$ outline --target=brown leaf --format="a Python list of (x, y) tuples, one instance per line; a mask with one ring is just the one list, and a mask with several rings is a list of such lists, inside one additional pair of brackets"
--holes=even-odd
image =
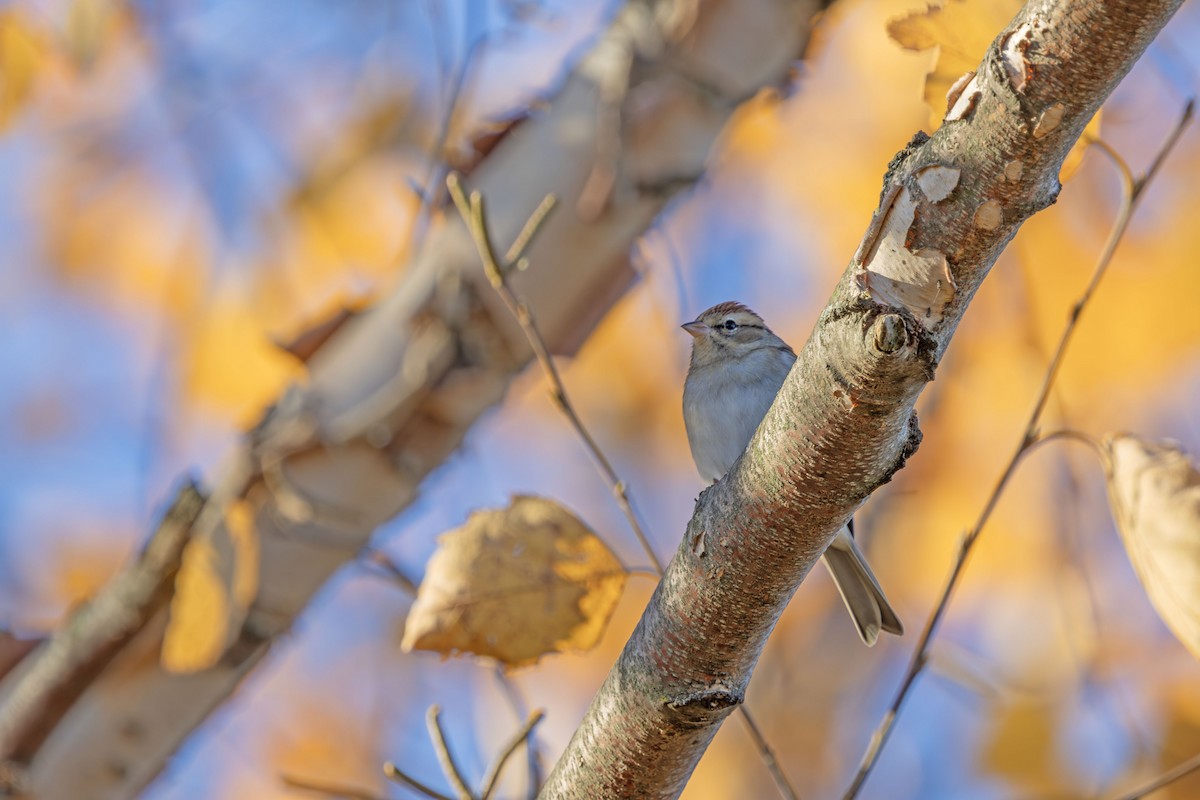
[(236, 638), (258, 591), (259, 565), (259, 543), (254, 521), (254, 509), (246, 500), (238, 499), (226, 506), (223, 520), (202, 531), (185, 549), (177, 579), (160, 661), (169, 672), (188, 673), (207, 669), (216, 664)]
[(431, 650), (447, 656), (459, 651), (492, 657), (511, 667), (534, 663), (545, 653), (591, 649), (599, 640), (622, 591), (627, 573), (608, 547), (575, 516), (553, 501), (531, 496), (516, 496), (508, 508), (474, 512), (464, 525), (442, 536), (407, 620), (402, 646), (406, 650)]
[(1200, 470), (1175, 443), (1150, 441), (1129, 435), (1109, 437), (1105, 444), (1109, 460), (1108, 488), (1110, 504), (1128, 554), (1136, 572), (1158, 614), (1175, 635), (1194, 656), (1200, 659)]

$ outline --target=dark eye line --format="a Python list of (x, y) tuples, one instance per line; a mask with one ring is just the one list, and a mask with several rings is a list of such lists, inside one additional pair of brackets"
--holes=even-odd
[[(739, 324), (732, 320), (728, 320), (715, 328), (725, 334), (732, 333), (739, 329), (750, 329), (765, 330), (764, 326), (753, 324)], [(732, 327), (729, 326), (732, 322)]]

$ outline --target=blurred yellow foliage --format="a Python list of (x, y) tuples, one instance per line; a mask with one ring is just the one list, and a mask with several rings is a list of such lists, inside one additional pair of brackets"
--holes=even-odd
[(778, 91), (763, 90), (739, 106), (732, 114), (723, 134), (722, 146), (725, 152), (743, 154), (753, 152), (767, 157), (777, 151), (788, 132), (781, 119), (780, 112), (783, 108)]
[(348, 166), (336, 176), (327, 176), (306, 186), (292, 196), (278, 230), (277, 263), (257, 271), (256, 305), (269, 327), (292, 327), (327, 303), (330, 297), (341, 294), (373, 295), (381, 288), (391, 285), (407, 255), (411, 225), (418, 212), (421, 200), (406, 183), (406, 164), (394, 158), (377, 155)]
[(64, 280), (128, 312), (161, 315), (172, 321), (188, 320), (203, 301), (213, 255), (203, 226), (189, 214), (188, 204), (178, 200), (171, 186), (155, 180), (132, 164), (121, 166), (105, 159), (86, 160), (69, 158), (57, 165), (43, 186), (38, 205), (45, 224), (44, 240), (50, 262)]
[(47, 60), (46, 46), (40, 35), (31, 28), (18, 10), (0, 12), (0, 132), (8, 127), (30, 98), (38, 75)]
[(215, 665), (235, 638), (258, 591), (259, 569), (259, 543), (251, 504), (238, 498), (227, 505), (222, 520), (215, 519), (217, 508), (210, 503), (196, 524), (198, 531), (185, 548), (172, 599), (170, 618), (163, 643), (161, 662), (167, 670), (183, 673), (197, 672)]
[[(1108, 161), (1081, 148), (1078, 170), (1055, 207), (1030, 219), (982, 288), (920, 405), (925, 442), (915, 457), (863, 510), (865, 545), (884, 585), (913, 629), (918, 628), (945, 579), (963, 531), (972, 525), (1021, 432), (1071, 305), (1086, 285), (1116, 210), (1118, 182)], [(1082, 723), (1070, 705), (1089, 679), (1098, 638), (1115, 636), (1093, 598), (1129, 605), (1131, 599), (1112, 597), (1090, 563), (1077, 563), (1069, 542), (1100, 553), (1110, 546), (1088, 512), (1086, 490), (1072, 491), (1066, 477), (1085, 482), (1098, 476), (1098, 465), (1066, 445), (1044, 448), (1025, 462), (990, 520), (953, 603), (944, 637), (970, 641), (1003, 696), (1040, 693), (1002, 708), (992, 723), (990, 706), (978, 715), (987, 743), (979, 757), (997, 777), (1009, 776), (1021, 790), (1059, 789), (1067, 755), (1051, 747), (1063, 730)], [(745, 210), (726, 197), (676, 221), (670, 235), (685, 248), (732, 218), (749, 230), (795, 229), (792, 246), (829, 270), (812, 281), (827, 290), (845, 266), (877, 201), (884, 165), (930, 112), (901, 89), (920, 86), (920, 60), (885, 42), (886, 19), (913, 4), (900, 0), (888, 3), (840, 3), (830, 12), (835, 24), (825, 30), (823, 62), (809, 64), (795, 97), (783, 102), (765, 92), (741, 108), (726, 133), (717, 162), (726, 182), (745, 181), (766, 199)], [(1196, 358), (1200, 316), (1163, 313), (1163, 289), (1189, 297), (1200, 291), (1193, 253), (1199, 231), (1187, 221), (1194, 205), (1165, 173), (1151, 192), (1083, 320), (1064, 366), (1045, 426), (1094, 430), (1152, 425), (1157, 401), (1176, 395), (1178, 369)], [(817, 783), (817, 795), (838, 792), (859, 751), (829, 737), (828, 725), (851, 726), (855, 743), (863, 744), (876, 715), (860, 709), (861, 687), (878, 682), (880, 665), (912, 648), (907, 639), (864, 656), (857, 642), (843, 642), (818, 613), (843, 614), (823, 575), (813, 574), (792, 603), (756, 672), (749, 701), (775, 746), (790, 757), (789, 774)], [(679, 397), (687, 350), (675, 341), (679, 319), (660, 274), (657, 292), (636, 291), (612, 311), (565, 373), (576, 404), (626, 457), (690, 475), (691, 466), (679, 418)], [(730, 724), (701, 763), (684, 797), (766, 796), (774, 790), (736, 724)], [(733, 260), (719, 279), (711, 252), (689, 251), (728, 295), (702, 294), (688, 313), (725, 298), (762, 305), (780, 265)], [(900, 724), (887, 759), (914, 758), (912, 736), (929, 736), (916, 705)], [(988, 23), (964, 22), (964, 30), (981, 32), (966, 69), (974, 69), (987, 44), (1021, 5), (1011, 2)], [(781, 320), (779, 332), (799, 347), (816, 315)], [(1191, 176), (1198, 164), (1194, 145), (1174, 152), (1168, 173)], [(1147, 137), (1160, 141), (1178, 112), (1162, 105)], [(1124, 650), (1124, 671), (1145, 668), (1138, 653)], [(683, 274), (693, 293), (710, 292), (694, 271)], [(683, 515), (676, 527), (656, 532), (670, 542), (682, 532)], [(797, 311), (825, 299), (795, 297)], [(919, 785), (895, 797), (925, 797)], [(1024, 758), (1027, 748), (1046, 745), (1035, 759)], [(607, 656), (614, 659), (622, 642), (615, 636)], [(935, 123), (946, 106), (937, 96)], [(654, 269), (672, 269), (661, 257)]]
[(275, 775), (280, 800), (297, 797), (300, 793), (286, 787), (285, 781), (295, 780), (331, 786), (350, 787), (363, 791), (365, 796), (387, 797), (381, 764), (385, 757), (377, 751), (379, 745), (377, 725), (365, 724), (363, 719), (348, 716), (337, 692), (303, 692), (297, 688), (290, 696), (284, 713), (286, 717), (270, 727), (264, 743), (267, 751), (265, 760)]
[(271, 342), (256, 312), (242, 292), (232, 287), (214, 293), (185, 338), (183, 390), (190, 401), (228, 417), (243, 427), (248, 427), (258, 418), (265, 406), (274, 401), (289, 382), (300, 379), (304, 373), (303, 367), (293, 358)]
[(131, 544), (126, 530), (115, 526), (93, 527), (85, 515), (81, 514), (73, 521), (78, 530), (84, 531), (84, 536), (77, 536), (77, 531), (57, 531), (46, 537), (48, 546), (54, 547), (57, 559), (53, 569), (34, 576), (42, 582), (37, 588), (38, 598), (43, 605), (37, 611), (48, 616), (29, 619), (29, 627), (48, 631), (53, 629), (52, 619), (89, 601), (120, 571), (127, 561)]
[(249, 425), (286, 383), (304, 375), (297, 363), (271, 346), (270, 341), (301, 329), (339, 305), (359, 307), (396, 279), (421, 201), (406, 181), (412, 165), (377, 149), (387, 146), (395, 132), (397, 108), (393, 103), (389, 116), (374, 115), (330, 145), (337, 153), (323, 158), (280, 209), (267, 215), (264, 246), (242, 251), (220, 240), (204, 197), (194, 195), (125, 154), (104, 135), (96, 134), (81, 154), (72, 153), (55, 164), (34, 205), (45, 223), (44, 246), (63, 279), (128, 313), (164, 319), (163, 340), (182, 342), (183, 399), (243, 427)]
[(1053, 717), (1054, 707), (1019, 701), (1015, 703), (989, 707), (989, 714), (994, 720), (982, 754), (982, 766), (989, 774), (1001, 776), (1024, 796), (1042, 796), (1071, 797), (1072, 781), (1068, 773), (1064, 773), (1056, 746), (1057, 720)]

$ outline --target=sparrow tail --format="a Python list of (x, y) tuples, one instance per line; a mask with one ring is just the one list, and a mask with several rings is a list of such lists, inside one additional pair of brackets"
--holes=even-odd
[(897, 635), (903, 635), (903, 626), (871, 570), (857, 544), (847, 528), (842, 528), (821, 559), (828, 569), (862, 639), (867, 646), (874, 646), (881, 630)]

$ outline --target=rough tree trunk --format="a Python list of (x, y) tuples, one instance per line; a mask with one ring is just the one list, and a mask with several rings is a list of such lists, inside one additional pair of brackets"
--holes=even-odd
[[(192, 675), (172, 674), (159, 664), (171, 584), (179, 553), (164, 545), (156, 584), (139, 568), (115, 580), (85, 611), (7, 675), (0, 687), (0, 795), (27, 795), (46, 800), (132, 797), (154, 777), (189, 733), (232, 692), (330, 575), (358, 553), (375, 527), (410, 504), (422, 480), (453, 451), (481, 412), (496, 402), (530, 357), (525, 340), (484, 279), (466, 230), (454, 220), (434, 228), (394, 294), (343, 327), (310, 359), (310, 383), (288, 392), (216, 475), (210, 500), (192, 527), (192, 538), (221, 536), (223, 507), (245, 499), (253, 515), (261, 553), (257, 600), (230, 624), (229, 643), (218, 664)], [(506, 243), (546, 193), (555, 193), (562, 202), (530, 252), (533, 267), (514, 278), (553, 346), (564, 351), (583, 338), (631, 280), (626, 253), (670, 198), (702, 175), (711, 145), (736, 105), (765, 86), (782, 85), (808, 38), (810, 20), (826, 0), (631, 0), (567, 79), (549, 107), (520, 126), (471, 176), (471, 183), (488, 195), (495, 239)], [(137, 608), (124, 602), (137, 582)]]
[(880, 208), (776, 400), (746, 452), (725, 478), (702, 494), (681, 545), (638, 625), (542, 791), (543, 798), (666, 798), (678, 796), (723, 719), (740, 703), (766, 640), (800, 582), (839, 529), (868, 495), (901, 468), (920, 440), (914, 408), (977, 288), (1024, 220), (1056, 201), (1060, 164), (1093, 115), (1183, 0), (1033, 0), (998, 37), (931, 140), (915, 139), (888, 170)]

